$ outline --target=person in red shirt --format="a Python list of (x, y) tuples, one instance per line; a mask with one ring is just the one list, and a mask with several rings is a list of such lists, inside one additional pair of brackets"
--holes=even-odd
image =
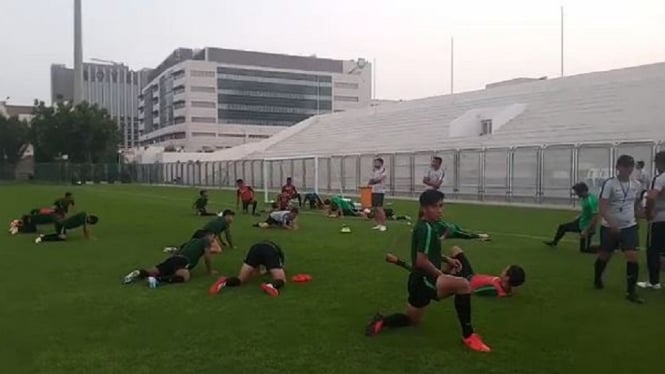
[[(450, 249), (450, 257), (457, 260), (462, 264), (462, 268), (458, 272), (451, 273), (450, 269), (444, 268), (442, 270), (456, 276), (464, 277), (468, 280), (473, 294), (483, 296), (506, 297), (512, 295), (513, 288), (520, 286), (525, 282), (525, 272), (520, 266), (514, 265), (507, 266), (498, 276), (483, 274), (476, 274), (473, 269), (470, 262), (460, 247), (455, 246)], [(412, 265), (400, 259), (395, 255), (388, 253), (386, 256), (386, 261), (404, 268), (411, 271)]]
[(243, 213), (248, 213), (248, 209), (251, 204), (252, 208), (252, 215), (256, 215), (257, 202), (254, 197), (254, 191), (252, 187), (246, 184), (241, 178), (236, 181), (237, 189), (237, 203), (236, 205), (238, 210), (241, 200), (242, 202)]
[(283, 192), (278, 196), (277, 201), (277, 209), (280, 210), (289, 210), (290, 206), (291, 199), (291, 195), (287, 192)]
[(282, 194), (287, 196), (290, 200), (297, 199), (299, 203), (299, 207), (302, 207), (302, 198), (293, 184), (291, 176), (286, 179), (286, 183), (282, 188)]

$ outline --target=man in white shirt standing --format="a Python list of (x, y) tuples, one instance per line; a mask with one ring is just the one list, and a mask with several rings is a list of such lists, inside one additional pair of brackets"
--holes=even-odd
[(647, 248), (647, 264), (649, 275), (649, 280), (645, 282), (639, 282), (638, 286), (642, 288), (661, 289), (660, 278), (661, 264), (662, 256), (665, 256), (665, 151), (661, 151), (656, 154), (655, 161), (657, 171), (657, 175), (653, 178), (646, 194), (646, 215), (649, 225), (648, 229)]
[(372, 176), (368, 183), (372, 188), (372, 192), (371, 203), (372, 207), (375, 211), (375, 215), (374, 220), (376, 224), (373, 229), (381, 231), (386, 231), (386, 216), (383, 208), (385, 191), (385, 183), (387, 175), (384, 165), (384, 160), (381, 158), (376, 158), (373, 162)]
[(616, 249), (622, 250), (626, 259), (627, 301), (640, 304), (644, 302), (635, 292), (639, 269), (637, 250), (639, 245), (639, 233), (637, 221), (637, 217), (641, 207), (639, 196), (642, 190), (641, 184), (631, 177), (635, 163), (633, 156), (623, 155), (617, 159), (616, 165), (617, 175), (605, 181), (601, 187), (600, 196), (600, 215), (602, 219), (602, 225), (600, 231), (600, 246), (595, 264), (594, 288), (600, 289), (604, 287), (602, 276), (608, 261)]
[(433, 157), (431, 162), (431, 166), (425, 173), (423, 179), (423, 183), (426, 187), (426, 189), (430, 189), (439, 190), (442, 186), (445, 175), (442, 165), (442, 158), (437, 156)]
[(638, 161), (636, 164), (634, 172), (632, 174), (632, 178), (636, 179), (637, 181), (641, 183), (642, 187), (642, 189), (646, 191), (649, 187), (650, 179), (648, 174), (644, 169), (645, 165), (645, 161)]

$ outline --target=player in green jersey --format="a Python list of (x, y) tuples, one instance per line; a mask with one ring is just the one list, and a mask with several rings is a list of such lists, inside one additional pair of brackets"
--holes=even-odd
[(578, 197), (580, 202), (581, 212), (573, 221), (561, 224), (558, 228), (553, 240), (544, 243), (551, 247), (556, 247), (565, 234), (569, 232), (580, 233), (579, 249), (581, 253), (596, 253), (597, 248), (590, 245), (594, 235), (599, 218), (599, 199), (594, 195), (589, 193), (589, 188), (585, 183), (581, 182), (574, 185), (572, 189)]
[(430, 189), (422, 193), (419, 199), (422, 215), (415, 225), (412, 233), (411, 260), (413, 267), (408, 280), (408, 304), (406, 313), (398, 313), (386, 316), (377, 313), (366, 327), (366, 335), (373, 336), (386, 328), (396, 328), (419, 324), (424, 316), (425, 309), (432, 300), (436, 301), (454, 295), (454, 303), (457, 315), (462, 331), (462, 341), (472, 350), (482, 352), (492, 351), (475, 332), (471, 323), (471, 288), (468, 280), (462, 277), (445, 274), (441, 270), (443, 261), (448, 262), (454, 274), (463, 268), (459, 260), (449, 257), (443, 257), (441, 239), (437, 234), (434, 226), (442, 217), (444, 194), (438, 190)]
[(207, 190), (202, 190), (199, 192), (199, 196), (192, 206), (192, 209), (194, 209), (196, 215), (203, 216), (213, 216), (217, 213), (208, 212), (206, 208), (208, 203), (208, 194)]
[(91, 225), (95, 225), (99, 220), (97, 216), (93, 215), (89, 215), (85, 212), (81, 212), (55, 222), (55, 233), (45, 235), (41, 235), (34, 240), (38, 244), (43, 242), (58, 241), (65, 241), (67, 238), (67, 231), (78, 228), (82, 228), (83, 234), (86, 239), (90, 239), (90, 232), (88, 226)]

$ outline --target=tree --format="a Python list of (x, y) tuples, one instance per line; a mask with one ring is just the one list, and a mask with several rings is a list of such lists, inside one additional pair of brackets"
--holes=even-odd
[(69, 103), (60, 103), (55, 106), (47, 107), (42, 101), (35, 106), (34, 112), (35, 116), (32, 121), (31, 137), (35, 150), (35, 157), (38, 162), (49, 162), (57, 159), (64, 155), (68, 155), (68, 159), (73, 162), (97, 163), (102, 162), (116, 162), (120, 134), (115, 123), (105, 109), (100, 109), (96, 104), (91, 106), (86, 101), (74, 106)]
[(28, 142), (29, 128), (27, 122), (21, 121), (16, 117), (5, 118), (4, 116), (0, 115), (0, 164), (6, 164), (13, 165), (20, 159), (22, 148)]

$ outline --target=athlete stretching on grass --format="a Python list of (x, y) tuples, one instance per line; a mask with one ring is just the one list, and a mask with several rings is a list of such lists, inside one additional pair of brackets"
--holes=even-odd
[(201, 190), (197, 199), (194, 203), (192, 207), (197, 215), (202, 216), (213, 216), (217, 214), (208, 212), (206, 208), (208, 203), (208, 194), (207, 190)]
[(67, 231), (81, 227), (85, 238), (90, 239), (90, 232), (87, 225), (95, 225), (98, 221), (98, 217), (94, 215), (89, 215), (85, 212), (81, 212), (56, 222), (55, 225), (55, 233), (45, 235), (41, 235), (35, 239), (35, 243), (38, 244), (43, 242), (58, 241), (63, 241), (67, 240)]
[(249, 206), (252, 205), (252, 215), (256, 215), (257, 201), (255, 200), (255, 196), (254, 189), (250, 186), (245, 183), (242, 179), (238, 179), (236, 182), (237, 189), (236, 194), (237, 198), (236, 209), (240, 208), (240, 202), (242, 202), (242, 209), (243, 213), (247, 214)]
[[(525, 271), (519, 266), (515, 265), (511, 265), (507, 267), (497, 276), (488, 275), (475, 273), (468, 258), (460, 247), (453, 246), (450, 251), (451, 258), (458, 260), (462, 264), (462, 268), (452, 275), (460, 276), (466, 278), (469, 282), (471, 288), (471, 292), (476, 295), (502, 297), (511, 296), (513, 288), (520, 286), (525, 282)], [(386, 254), (386, 261), (399, 266), (409, 271), (413, 270), (411, 265), (392, 254)], [(445, 263), (443, 269), (444, 273), (450, 273), (450, 267)]]
[(123, 284), (129, 284), (139, 279), (143, 279), (147, 278), (148, 284), (151, 288), (155, 288), (161, 283), (180, 283), (187, 282), (191, 276), (191, 270), (195, 268), (202, 256), (206, 267), (207, 274), (211, 275), (215, 273), (212, 268), (212, 259), (213, 253), (221, 251), (216, 247), (215, 234), (211, 232), (202, 232), (201, 238), (191, 239), (178, 250), (162, 262), (151, 268), (139, 269), (132, 271), (123, 278)]
[(461, 271), (462, 265), (459, 260), (449, 257), (442, 257), (442, 244), (434, 226), (442, 215), (444, 194), (437, 190), (431, 189), (422, 193), (419, 199), (422, 216), (415, 225), (412, 235), (411, 259), (414, 266), (408, 279), (408, 304), (406, 313), (398, 313), (387, 316), (376, 314), (367, 326), (366, 331), (366, 336), (374, 336), (385, 328), (396, 328), (419, 324), (424, 316), (425, 309), (432, 300), (436, 301), (454, 295), (454, 302), (457, 315), (462, 331), (462, 341), (472, 350), (482, 352), (490, 352), (491, 350), (474, 331), (471, 322), (471, 288), (468, 279), (445, 274), (441, 271), (442, 261), (447, 262), (452, 268), (454, 272)]
[(281, 210), (270, 212), (268, 217), (265, 222), (260, 222), (253, 225), (253, 227), (256, 227), (264, 229), (271, 228), (281, 228), (289, 230), (297, 230), (298, 226), (296, 220), (300, 210), (296, 207), (294, 207), (289, 210)]
[(262, 283), (261, 288), (264, 292), (273, 297), (278, 296), (281, 288), (286, 284), (286, 275), (284, 269), (285, 258), (282, 249), (275, 243), (271, 241), (264, 241), (252, 245), (241, 267), (237, 277), (221, 277), (210, 287), (209, 292), (212, 295), (219, 293), (223, 287), (237, 287), (246, 283), (252, 278), (261, 274), (260, 268), (265, 267), (272, 277), (272, 281)]
[(40, 209), (32, 209), (29, 214), (23, 215), (19, 221), (19, 219), (11, 220), (9, 231), (13, 236), (19, 233), (33, 233), (37, 232), (37, 226), (39, 225), (52, 224), (64, 218), (57, 214), (54, 208), (42, 208)]

